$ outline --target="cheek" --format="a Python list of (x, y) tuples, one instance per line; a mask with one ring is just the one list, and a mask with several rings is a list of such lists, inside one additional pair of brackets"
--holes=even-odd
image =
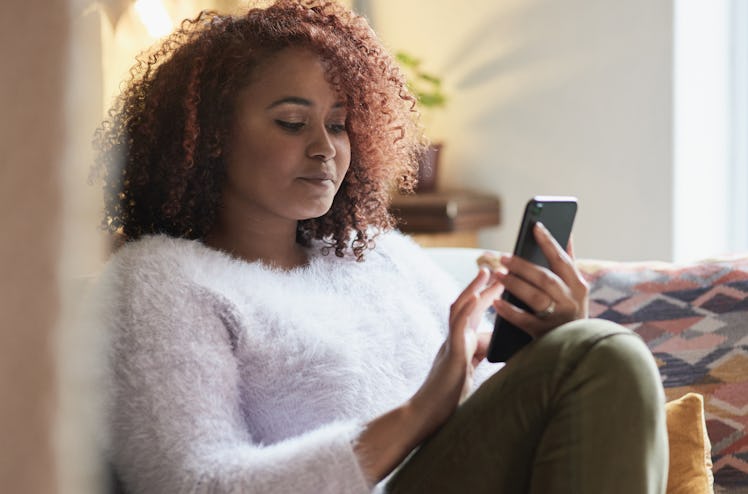
[(344, 138), (341, 138), (341, 142), (336, 146), (336, 158), (335, 160), (338, 171), (339, 174), (343, 175), (350, 165), (351, 155), (351, 151), (349, 139), (346, 135)]
[(233, 153), (229, 154), (230, 163), (228, 169), (228, 173), (238, 179), (251, 180), (255, 182), (276, 181), (278, 175), (284, 172), (284, 164), (288, 162), (288, 156), (290, 152), (289, 146), (284, 143), (277, 142), (273, 137), (266, 134), (261, 139), (249, 138), (237, 141)]
[(246, 165), (254, 167), (261, 166), (266, 163), (276, 161), (280, 155), (284, 154), (285, 148), (281, 143), (277, 143), (275, 137), (266, 133), (261, 133), (255, 132), (238, 144), (241, 150), (241, 158)]

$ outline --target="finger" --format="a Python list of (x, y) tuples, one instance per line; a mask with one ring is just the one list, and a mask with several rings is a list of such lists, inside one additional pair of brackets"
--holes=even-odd
[(477, 349), (478, 343), (477, 332), (468, 328), (464, 333), (465, 345), (465, 356), (466, 362), (472, 362), (473, 357)]
[[(462, 360), (461, 364), (473, 363), (475, 353), (478, 351), (479, 341), (476, 330), (469, 327), (470, 312), (472, 304), (467, 304), (455, 319), (454, 325), (450, 328), (449, 341), (450, 352), (454, 357)], [(477, 305), (478, 298), (477, 295), (474, 299)]]
[[(509, 284), (514, 284), (520, 281), (530, 285), (534, 291), (535, 290), (554, 300), (559, 301), (566, 297), (568, 289), (565, 284), (558, 275), (549, 270), (537, 265), (518, 256), (506, 257), (502, 258), (502, 262), (506, 265), (509, 271), (508, 275), (497, 274), (497, 275), (508, 291), (512, 292), (529, 305), (528, 299), (526, 300), (507, 286)], [(535, 305), (541, 306), (539, 311), (546, 307), (549, 299), (545, 298), (543, 300), (535, 299)], [(525, 297), (528, 297), (529, 288), (525, 293)], [(513, 281), (512, 278), (519, 278)]]
[(483, 267), (478, 269), (478, 272), (473, 280), (469, 284), (466, 288), (465, 291), (469, 290), (474, 291), (479, 289), (484, 286), (490, 277), (490, 273), (487, 268)]
[(538, 222), (535, 227), (533, 233), (543, 253), (548, 260), (551, 271), (555, 273), (569, 286), (573, 286), (578, 285), (581, 277), (574, 264), (572, 257), (565, 251), (562, 248), (542, 223)]
[(452, 305), (450, 311), (450, 325), (452, 320), (452, 316), (461, 310), (462, 308), (474, 295), (479, 294), (486, 285), (491, 276), (486, 268), (480, 268), (476, 276), (461, 293)]
[(495, 301), (494, 306), (498, 316), (515, 326), (522, 329), (536, 339), (548, 330), (542, 331), (542, 327), (537, 318), (533, 315), (511, 304), (505, 300), (502, 299)]
[(548, 290), (539, 289), (536, 285), (532, 284), (520, 277), (510, 273), (506, 275), (501, 275), (501, 282), (507, 291), (524, 302), (535, 313), (539, 312), (547, 308), (553, 300), (561, 300), (561, 297), (552, 293)]
[(570, 235), (566, 250), (567, 253), (573, 261), (576, 257), (574, 252), (574, 248), (573, 235)]
[(458, 351), (464, 347), (464, 338), (465, 330), (468, 326), (470, 316), (475, 309), (479, 301), (479, 297), (476, 292), (464, 297), (461, 294), (461, 298), (465, 299), (461, 305), (453, 309), (450, 315), (450, 332), (448, 337), (455, 350)]
[(477, 342), (476, 350), (473, 355), (473, 365), (475, 366), (479, 364), (482, 360), (486, 358), (492, 334), (491, 332), (476, 332)]
[(481, 311), (485, 311), (490, 306), (494, 300), (500, 296), (504, 289), (504, 286), (501, 280), (505, 273), (497, 272), (492, 272), (490, 278), (483, 289), (479, 293), (480, 302), (479, 306)]
[(551, 270), (560, 275), (563, 274), (558, 271), (573, 265), (571, 258), (542, 223), (538, 221), (533, 230), (534, 236), (543, 253), (548, 260)]
[(478, 293), (490, 283), (495, 280), (495, 276), (485, 267), (480, 267), (475, 277), (461, 293), (457, 300), (459, 300), (465, 295), (469, 296), (475, 293)]
[(499, 280), (497, 276), (493, 272), (491, 280), (484, 289), (480, 292), (478, 302), (475, 308), (471, 314), (468, 321), (468, 328), (477, 329), (487, 310), (497, 298), (499, 298), (504, 290), (504, 286)]

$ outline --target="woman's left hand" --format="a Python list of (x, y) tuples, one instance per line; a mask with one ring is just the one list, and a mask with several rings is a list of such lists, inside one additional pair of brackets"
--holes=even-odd
[(588, 317), (588, 284), (575, 266), (572, 245), (570, 240), (567, 253), (556, 241), (544, 226), (538, 222), (534, 228), (533, 233), (538, 244), (549, 262), (550, 269), (543, 268), (517, 256), (503, 256), (501, 261), (507, 272), (503, 273), (498, 272), (497, 276), (506, 289), (529, 306), (532, 312), (525, 311), (502, 299), (495, 300), (494, 305), (498, 315), (536, 338), (567, 322)]

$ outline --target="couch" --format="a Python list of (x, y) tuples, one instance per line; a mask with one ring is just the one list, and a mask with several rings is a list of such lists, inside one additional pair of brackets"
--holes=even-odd
[[(671, 402), (689, 393), (698, 393), (698, 406), (706, 428), (706, 470), (710, 467), (716, 493), (748, 493), (748, 346), (748, 256), (679, 264), (656, 262), (613, 262), (582, 260), (576, 263), (590, 285), (590, 316), (611, 320), (628, 327), (638, 333), (648, 345), (657, 361), (667, 397)], [(428, 252), (437, 263), (463, 284), (476, 273), (476, 260), (484, 251), (479, 249), (429, 248)], [(671, 478), (673, 474), (673, 449), (680, 429), (668, 408), (668, 420), (671, 430)], [(711, 492), (711, 487), (705, 490), (688, 487), (673, 488), (669, 485), (668, 492)]]

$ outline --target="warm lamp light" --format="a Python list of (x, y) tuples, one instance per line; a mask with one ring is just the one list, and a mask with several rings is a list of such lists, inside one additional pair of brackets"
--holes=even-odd
[(141, 21), (145, 26), (151, 36), (155, 38), (160, 38), (170, 33), (172, 29), (173, 25), (172, 21), (161, 0), (136, 0), (134, 7)]

